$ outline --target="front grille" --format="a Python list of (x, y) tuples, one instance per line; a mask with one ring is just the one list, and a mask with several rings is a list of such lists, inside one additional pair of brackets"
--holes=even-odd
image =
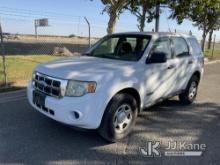
[(54, 97), (59, 98), (63, 96), (63, 91), (65, 90), (62, 83), (63, 80), (60, 80), (43, 74), (36, 72), (35, 74), (34, 72), (33, 79), (33, 84), (34, 88), (46, 94), (46, 95)]

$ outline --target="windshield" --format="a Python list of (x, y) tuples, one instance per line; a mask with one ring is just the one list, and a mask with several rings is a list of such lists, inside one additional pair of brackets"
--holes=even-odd
[(150, 36), (138, 35), (111, 35), (113, 36), (108, 36), (103, 39), (98, 45), (95, 45), (95, 46), (89, 54), (91, 56), (96, 57), (113, 59), (129, 61), (138, 61), (142, 56), (145, 50), (148, 45), (150, 40)]

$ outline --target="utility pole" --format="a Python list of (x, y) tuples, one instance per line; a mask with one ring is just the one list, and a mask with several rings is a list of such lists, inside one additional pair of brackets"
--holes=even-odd
[(160, 4), (157, 0), (156, 9), (155, 22), (155, 32), (159, 32), (159, 28), (160, 14)]
[(88, 25), (89, 37), (89, 49), (91, 46), (91, 30), (90, 23), (86, 17), (84, 17), (84, 18)]
[(1, 49), (2, 51), (0, 53), (2, 54), (3, 68), (4, 82), (5, 87), (7, 87), (7, 77), (6, 66), (5, 53), (4, 44), (3, 37), (3, 33), (1, 23), (0, 21), (0, 31), (1, 45)]

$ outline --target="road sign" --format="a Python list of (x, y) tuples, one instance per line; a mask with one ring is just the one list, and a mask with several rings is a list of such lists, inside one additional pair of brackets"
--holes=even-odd
[(37, 19), (34, 21), (35, 29), (35, 37), (38, 38), (37, 28), (40, 27), (45, 27), (49, 26), (48, 19), (46, 18), (42, 18), (44, 19)]
[(48, 21), (48, 19), (46, 18), (42, 18), (44, 19), (39, 19), (35, 20), (35, 25), (39, 27), (42, 27), (49, 26)]

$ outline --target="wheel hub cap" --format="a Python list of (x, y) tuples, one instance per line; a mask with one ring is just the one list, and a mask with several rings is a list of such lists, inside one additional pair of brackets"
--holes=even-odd
[(197, 86), (196, 82), (192, 82), (192, 83), (189, 90), (189, 98), (192, 99), (195, 97), (197, 90)]
[(126, 118), (127, 117), (125, 112), (123, 110), (121, 113), (120, 111), (117, 117), (117, 120), (119, 124), (124, 122)]
[(132, 111), (131, 106), (127, 104), (124, 104), (120, 106), (116, 111), (114, 118), (114, 123), (113, 121), (114, 127), (116, 132), (120, 133), (124, 131), (130, 126), (132, 119)]

